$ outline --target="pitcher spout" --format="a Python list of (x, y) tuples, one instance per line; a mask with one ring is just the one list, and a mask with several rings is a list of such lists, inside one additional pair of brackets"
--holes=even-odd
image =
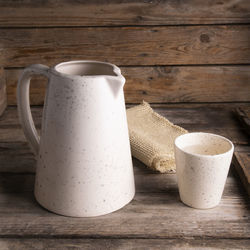
[(126, 79), (122, 76), (120, 68), (110, 63), (95, 61), (72, 61), (68, 62), (61, 63), (52, 68), (52, 72), (58, 76), (62, 77), (66, 77), (75, 78), (80, 77), (86, 81), (90, 78), (97, 79), (105, 80), (115, 98), (123, 88)]
[(110, 88), (113, 93), (114, 97), (117, 97), (120, 91), (122, 91), (123, 88), (125, 83), (125, 79), (122, 75), (120, 69), (118, 67), (114, 66), (114, 70), (113, 70), (115, 75), (113, 76), (107, 76), (106, 79)]

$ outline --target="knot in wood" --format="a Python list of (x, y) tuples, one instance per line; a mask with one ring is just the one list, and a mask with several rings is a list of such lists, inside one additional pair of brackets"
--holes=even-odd
[(205, 34), (201, 34), (200, 37), (200, 41), (203, 43), (209, 43), (210, 42), (210, 38), (209, 35)]

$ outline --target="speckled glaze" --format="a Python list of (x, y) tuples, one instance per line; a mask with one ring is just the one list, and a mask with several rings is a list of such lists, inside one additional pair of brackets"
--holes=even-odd
[(177, 177), (180, 197), (183, 203), (194, 208), (203, 209), (211, 208), (217, 206), (220, 202), (226, 180), (230, 165), (234, 149), (232, 142), (221, 136), (208, 133), (190, 133), (179, 136), (175, 141), (175, 156), (177, 172)]
[[(93, 61), (73, 61), (59, 64), (52, 68), (42, 65), (32, 65), (26, 68), (20, 78), (17, 91), (19, 116), (25, 135), (37, 157), (37, 168), (35, 186), (35, 197), (40, 204), (49, 210), (62, 215), (78, 217), (85, 217), (103, 215), (119, 209), (131, 201), (135, 193), (134, 179), (131, 156), (124, 98), (123, 87), (125, 80), (121, 73), (119, 68), (111, 64)], [(49, 80), (43, 113), (41, 135), (40, 140), (34, 125), (30, 110), (28, 96), (30, 77), (34, 74), (41, 74), (47, 76)]]

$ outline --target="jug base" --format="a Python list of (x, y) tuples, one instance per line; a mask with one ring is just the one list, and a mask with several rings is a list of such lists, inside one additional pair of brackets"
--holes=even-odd
[(49, 206), (43, 202), (39, 200), (36, 196), (36, 194), (34, 194), (36, 200), (40, 206), (41, 206), (50, 212), (52, 212), (59, 215), (70, 217), (86, 217), (84, 218), (91, 217), (95, 217), (104, 215), (109, 214), (116, 211), (121, 209), (125, 206), (129, 204), (133, 199), (135, 195), (135, 191), (133, 191), (129, 197), (128, 195), (128, 199), (116, 206), (112, 207), (112, 209), (103, 211), (101, 212), (94, 212), (90, 213), (90, 212), (87, 213), (84, 211), (80, 213), (71, 212), (67, 211), (63, 211), (63, 209), (59, 209), (53, 208)]

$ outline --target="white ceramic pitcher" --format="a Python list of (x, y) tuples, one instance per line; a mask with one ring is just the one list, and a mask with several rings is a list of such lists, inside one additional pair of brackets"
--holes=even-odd
[[(52, 68), (38, 64), (32, 65), (24, 69), (18, 83), (17, 96), (19, 115), (25, 135), (37, 157), (37, 168), (35, 186), (35, 197), (42, 206), (56, 213), (68, 216), (83, 217), (103, 215), (119, 209), (131, 201), (135, 193), (134, 180), (123, 90), (125, 79), (116, 65), (95, 61), (72, 61), (59, 64)], [(44, 106), (40, 139), (33, 122), (29, 104), (29, 87), (31, 75), (45, 75), (49, 79)]]

